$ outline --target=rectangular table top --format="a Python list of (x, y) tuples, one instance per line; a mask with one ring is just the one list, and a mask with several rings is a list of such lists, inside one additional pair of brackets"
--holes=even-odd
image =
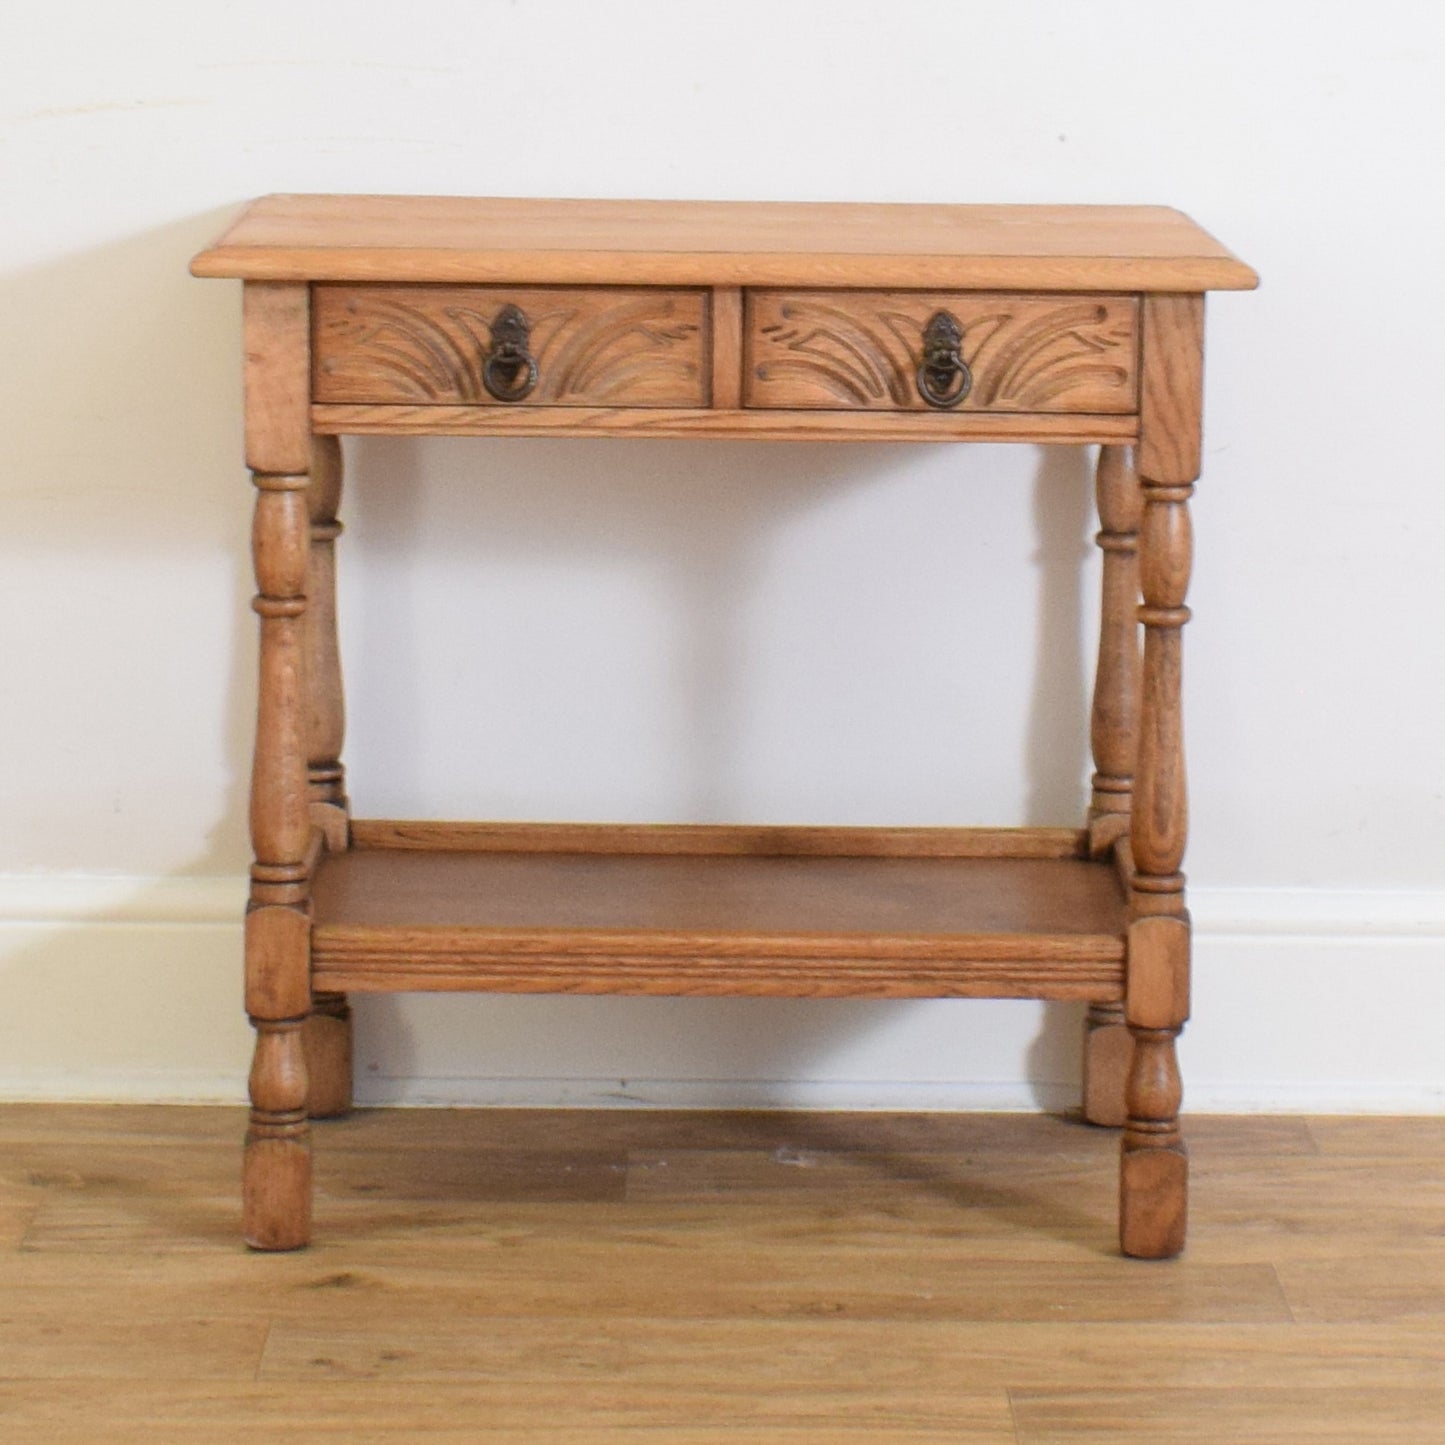
[(1253, 288), (1257, 275), (1186, 216), (1167, 207), (972, 205), (657, 201), (316, 195), (272, 195), (253, 202), (213, 247), (193, 259), (196, 276), (253, 280), (870, 287), (939, 287), (1000, 290), (1187, 292)]

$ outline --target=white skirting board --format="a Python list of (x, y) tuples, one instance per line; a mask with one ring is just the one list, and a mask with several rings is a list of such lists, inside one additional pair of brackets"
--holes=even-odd
[[(1010, 1002), (493, 998), (449, 995), (357, 998), (357, 1098), (370, 1104), (968, 1110), (1070, 1108), (1078, 1102), (1080, 1007)], [(1187, 1109), (1196, 1112), (1445, 1112), (1445, 892), (1198, 889), (1190, 895), (1196, 930), (1194, 1016), (1181, 1045)], [(251, 1038), (241, 1005), (241, 880), (228, 877), (136, 879), (51, 876), (0, 877), (0, 1100), (241, 1102)]]

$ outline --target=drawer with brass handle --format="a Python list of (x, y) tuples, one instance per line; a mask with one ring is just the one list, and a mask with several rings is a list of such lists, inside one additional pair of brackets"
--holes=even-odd
[(753, 408), (996, 411), (1042, 413), (1132, 413), (1137, 407), (1137, 300), (1132, 296), (999, 294), (974, 292), (755, 290), (747, 292), (744, 325), (744, 406)]
[(597, 407), (706, 407), (710, 389), (710, 335), (708, 293), (702, 289), (595, 287), (537, 287), (319, 284), (313, 288), (313, 398), (320, 403), (444, 405), (535, 405)]

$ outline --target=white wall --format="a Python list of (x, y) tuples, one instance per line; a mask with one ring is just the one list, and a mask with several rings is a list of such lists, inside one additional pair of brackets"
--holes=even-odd
[[(1429, 0), (1228, 0), (1201, 9), (1140, 0), (733, 4), (436, 1), (427, 7), (6, 0), (0, 7), (0, 658), (0, 1094), (238, 1098), (247, 1056), (235, 911), (246, 861), (244, 793), (254, 657), (246, 549), (250, 494), (240, 463), (237, 286), (188, 279), (184, 266), (252, 194), (285, 190), (884, 200), (1165, 202), (1185, 208), (1262, 272), (1263, 290), (1210, 301), (1207, 439), (1187, 661), (1199, 982), (1185, 1065), (1194, 1107), (1439, 1107), (1445, 1087), (1436, 1034), (1445, 1010), (1445, 670), (1434, 634), (1445, 529), (1435, 424), (1444, 385), (1439, 185), (1445, 9)], [(343, 578), (354, 798), (362, 815), (943, 823), (1073, 821), (1081, 812), (1093, 588), (1085, 456), (1020, 449), (388, 440), (352, 444)], [(360, 1010), (364, 1090), (369, 1098), (988, 1104), (1066, 1101), (1074, 1087), (1076, 1012), (1025, 1005), (378, 999)]]

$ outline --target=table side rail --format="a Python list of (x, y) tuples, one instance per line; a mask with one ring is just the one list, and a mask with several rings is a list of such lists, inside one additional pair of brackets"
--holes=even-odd
[(1123, 940), (1101, 936), (1033, 936), (913, 938), (733, 936), (515, 931), (431, 928), (385, 930), (327, 927), (313, 933), (313, 984), (319, 991), (446, 991), (665, 996), (853, 997), (857, 998), (958, 997), (1117, 1001), (1124, 996)]
[(521, 437), (529, 436), (740, 439), (778, 441), (1021, 442), (1078, 445), (1134, 442), (1139, 436), (1136, 414), (1050, 414), (987, 412), (858, 412), (818, 410), (609, 407), (506, 408), (501, 406), (353, 404), (318, 404), (311, 407), (311, 428), (317, 435), (459, 435)]
[(734, 856), (1001, 858), (1035, 859), (1088, 858), (1088, 831), (1072, 828), (840, 827), (767, 825), (539, 823), (356, 819), (351, 824), (352, 847), (478, 852), (725, 855)]

